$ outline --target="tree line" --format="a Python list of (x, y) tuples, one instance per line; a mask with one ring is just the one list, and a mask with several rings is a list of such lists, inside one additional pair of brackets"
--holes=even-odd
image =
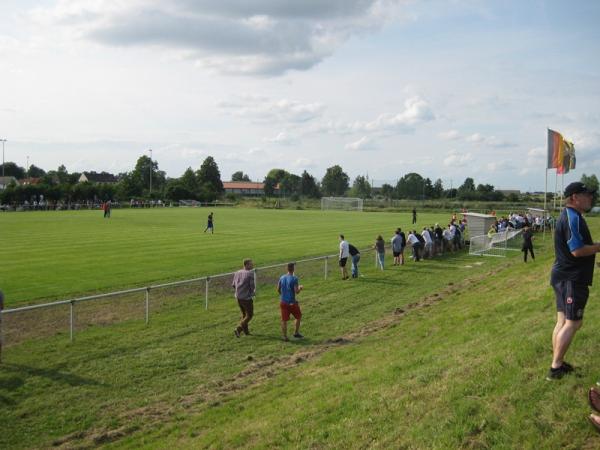
[[(179, 178), (168, 178), (165, 172), (160, 170), (158, 162), (145, 155), (139, 157), (133, 170), (115, 175), (107, 173), (86, 172), (92, 179), (96, 176), (116, 177), (117, 183), (78, 182), (82, 173), (69, 173), (63, 164), (56, 170), (45, 171), (33, 165), (26, 169), (8, 161), (3, 167), (5, 175), (21, 180), (36, 178), (38, 183), (16, 184), (10, 185), (0, 193), (0, 203), (21, 203), (41, 196), (48, 201), (73, 202), (95, 200), (161, 199), (175, 201), (189, 199), (209, 202), (223, 197), (225, 192), (218, 165), (212, 156), (208, 156), (197, 170), (189, 166)], [(408, 173), (401, 177), (395, 185), (385, 184), (375, 189), (367, 176), (359, 175), (350, 184), (350, 178), (338, 164), (328, 168), (322, 179), (318, 180), (305, 170), (300, 175), (276, 168), (270, 170), (263, 180), (265, 196), (284, 196), (292, 199), (305, 198), (319, 198), (323, 196), (348, 196), (366, 199), (378, 196), (388, 199), (410, 199), (414, 200), (452, 198), (466, 200), (500, 201), (505, 199), (502, 193), (489, 184), (476, 184), (473, 178), (467, 177), (458, 188), (445, 189), (441, 179), (432, 180), (414, 172)], [(249, 176), (240, 170), (232, 174), (231, 181), (251, 181)], [(582, 180), (592, 187), (598, 187), (598, 180), (594, 174), (588, 177), (584, 173)], [(507, 198), (513, 201), (519, 198)]]

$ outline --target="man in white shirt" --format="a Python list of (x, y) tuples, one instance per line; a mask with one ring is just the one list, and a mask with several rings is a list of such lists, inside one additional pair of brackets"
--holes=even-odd
[(419, 240), (416, 236), (416, 231), (413, 230), (408, 236), (407, 239), (408, 244), (411, 245), (413, 254), (413, 258), (416, 262), (420, 261), (420, 255), (422, 246)]
[(429, 233), (429, 232), (426, 227), (424, 227), (422, 233), (422, 237), (423, 237), (425, 241), (424, 252), (424, 258), (428, 258), (432, 256), (432, 250), (433, 242)]
[(346, 266), (347, 260), (350, 255), (349, 250), (349, 244), (345, 239), (343, 234), (340, 234), (339, 239), (340, 239), (339, 250), (339, 266), (341, 270), (342, 275), (342, 279), (345, 280), (349, 278)]

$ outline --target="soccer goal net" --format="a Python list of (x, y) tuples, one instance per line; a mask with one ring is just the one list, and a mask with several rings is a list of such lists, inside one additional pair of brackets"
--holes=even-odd
[(486, 256), (490, 256), (505, 257), (507, 252), (511, 250), (520, 250), (522, 243), (520, 237), (522, 230), (508, 229), (507, 230), (497, 233), (492, 234), (491, 236), (486, 235), (471, 237), (469, 245), (469, 255)]
[(321, 200), (321, 210), (340, 210), (359, 211), (363, 211), (363, 200), (359, 198), (339, 197), (323, 197)]

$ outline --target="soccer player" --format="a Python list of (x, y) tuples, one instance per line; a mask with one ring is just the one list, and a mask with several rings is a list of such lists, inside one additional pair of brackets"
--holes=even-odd
[(214, 234), (213, 216), (213, 212), (211, 212), (208, 216), (207, 222), (207, 226), (205, 230), (203, 231), (205, 232), (210, 229), (212, 234)]
[(287, 323), (290, 319), (290, 315), (293, 315), (295, 319), (295, 329), (293, 337), (299, 339), (305, 337), (299, 331), (302, 314), (298, 303), (295, 296), (303, 290), (303, 286), (299, 284), (299, 279), (294, 275), (295, 267), (295, 263), (288, 263), (287, 268), (287, 274), (281, 276), (277, 286), (277, 291), (280, 295), (281, 328), (283, 341), (288, 341), (287, 332)]
[(595, 258), (595, 254), (600, 252), (600, 243), (594, 243), (582, 213), (587, 212), (591, 209), (593, 196), (595, 192), (580, 182), (573, 182), (566, 187), (564, 193), (566, 204), (557, 221), (554, 235), (555, 261), (552, 268), (550, 281), (556, 295), (557, 321), (552, 336), (553, 356), (552, 363), (546, 378), (550, 380), (559, 379), (573, 370), (572, 366), (563, 359), (577, 331), (582, 325), (583, 314), (589, 294), (589, 288), (592, 284)]

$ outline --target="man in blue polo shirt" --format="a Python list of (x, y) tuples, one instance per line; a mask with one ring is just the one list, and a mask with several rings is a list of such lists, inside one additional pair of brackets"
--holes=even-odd
[(593, 196), (595, 192), (580, 182), (575, 182), (568, 185), (564, 192), (566, 204), (557, 221), (554, 238), (555, 258), (551, 273), (551, 284), (555, 292), (557, 309), (557, 321), (552, 335), (553, 353), (552, 364), (547, 376), (548, 380), (559, 379), (573, 370), (572, 366), (564, 361), (564, 357), (575, 334), (582, 324), (584, 310), (589, 294), (589, 287), (592, 283), (595, 259), (595, 254), (600, 252), (600, 243), (594, 243), (582, 213), (587, 212), (591, 209)]

